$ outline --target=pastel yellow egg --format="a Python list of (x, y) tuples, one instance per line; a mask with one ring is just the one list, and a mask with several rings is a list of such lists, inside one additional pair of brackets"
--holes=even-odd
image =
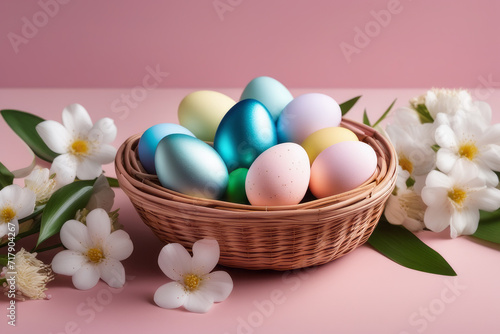
[(201, 90), (189, 94), (182, 100), (178, 108), (178, 116), (180, 125), (188, 129), (199, 139), (204, 141), (213, 142), (217, 128), (220, 122), (229, 109), (234, 106), (236, 102), (231, 98), (226, 95), (219, 92), (206, 90)]
[(348, 129), (341, 127), (329, 127), (318, 130), (310, 135), (303, 141), (301, 145), (305, 150), (308, 154), (311, 165), (319, 154), (324, 150), (329, 147), (337, 143), (347, 141), (358, 141), (358, 138), (355, 133)]

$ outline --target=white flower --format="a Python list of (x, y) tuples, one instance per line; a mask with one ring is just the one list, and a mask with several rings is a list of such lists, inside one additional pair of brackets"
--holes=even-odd
[(86, 216), (86, 225), (76, 220), (67, 221), (62, 227), (60, 233), (61, 241), (67, 249), (62, 251), (55, 256), (52, 262), (52, 267), (55, 273), (71, 276), (74, 286), (78, 289), (85, 290), (94, 287), (101, 277), (109, 286), (116, 288), (122, 287), (125, 282), (125, 272), (121, 261), (129, 257), (133, 250), (133, 245), (128, 234), (122, 230), (111, 232), (110, 220), (106, 211), (102, 209), (95, 209)]
[(158, 258), (158, 264), (165, 275), (174, 281), (159, 287), (154, 296), (154, 301), (158, 306), (169, 309), (183, 306), (188, 310), (192, 312), (205, 313), (210, 309), (214, 302), (219, 302), (225, 300), (231, 292), (233, 287), (233, 283), (231, 278), (227, 272), (221, 271), (211, 272), (218, 262), (220, 253), (218, 242), (215, 240), (203, 239), (193, 243), (193, 257), (191, 257), (187, 251), (182, 245), (175, 243), (169, 244), (163, 247)]
[(1, 238), (10, 232), (14, 232), (17, 234), (19, 230), (19, 225), (18, 220), (27, 217), (34, 211), (36, 196), (31, 190), (15, 185), (9, 185), (0, 190), (0, 238)]
[(427, 92), (425, 96), (425, 105), (433, 118), (435, 119), (438, 113), (443, 113), (448, 115), (452, 115), (459, 110), (473, 110), (473, 105), (472, 98), (468, 91), (464, 90), (436, 89), (432, 89)]
[(35, 193), (36, 197), (36, 204), (38, 205), (45, 204), (54, 192), (56, 188), (56, 181), (53, 173), (51, 176), (49, 169), (36, 166), (30, 174), (24, 179), (25, 187), (29, 189)]
[(45, 299), (48, 297), (45, 293), (47, 283), (53, 280), (54, 276), (49, 265), (44, 264), (43, 262), (36, 258), (37, 253), (32, 253), (26, 252), (23, 247), (19, 252), (17, 252), (14, 259), (15, 267), (15, 277), (16, 299), (23, 300), (27, 298), (32, 299)]
[(476, 231), (479, 220), (479, 210), (492, 211), (497, 210), (500, 206), (500, 190), (492, 187), (487, 187), (485, 181), (479, 177), (479, 170), (473, 165), (458, 161), (451, 170), (448, 175), (436, 170), (430, 172), (426, 181), (426, 185), (422, 191), (422, 198), (424, 202), (428, 207), (425, 213), (424, 219), (426, 227), (435, 232), (442, 232), (446, 227), (450, 226), (450, 233), (452, 238), (462, 235), (471, 235)]
[(387, 126), (386, 131), (397, 153), (399, 164), (403, 170), (407, 171), (416, 183), (415, 188), (418, 193), (421, 189), (425, 181), (425, 177), (435, 166), (436, 153), (431, 147), (435, 144), (432, 133), (433, 129), (432, 124), (421, 124), (415, 112), (407, 108), (403, 108), (396, 110), (394, 123)]
[(500, 123), (490, 126), (485, 119), (462, 111), (458, 111), (454, 116), (444, 120), (439, 120), (442, 124), (436, 129), (435, 138), (437, 143), (440, 147), (437, 153), (436, 165), (442, 172), (448, 173), (459, 159), (473, 164), (479, 168), (480, 176), (485, 179), (488, 185), (495, 186), (498, 184), (498, 178), (494, 171), (500, 171)]
[(384, 213), (389, 223), (396, 225), (402, 225), (410, 231), (420, 231), (425, 227), (424, 222), (424, 214), (426, 207), (421, 198), (414, 190), (413, 187), (408, 188), (406, 184), (409, 177), (409, 173), (398, 166), (398, 176), (395, 189), (393, 193), (389, 198)]
[(109, 144), (116, 138), (117, 130), (112, 119), (108, 118), (104, 118), (100, 120), (93, 125), (90, 117), (86, 110), (79, 104), (72, 104), (64, 109), (62, 115), (63, 125), (57, 122), (49, 120), (39, 123), (36, 128), (38, 133), (49, 148), (60, 155), (55, 158), (52, 165), (52, 171), (67, 183), (71, 182), (76, 177), (83, 180), (93, 179), (99, 176), (102, 172), (102, 164), (111, 163), (116, 155), (116, 149)]

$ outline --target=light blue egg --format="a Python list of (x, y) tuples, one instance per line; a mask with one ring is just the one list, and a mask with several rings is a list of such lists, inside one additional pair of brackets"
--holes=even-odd
[(219, 199), (224, 195), (228, 182), (228, 172), (224, 162), (216, 151), (208, 144), (194, 137), (183, 134), (171, 134), (160, 141), (157, 148), (155, 156), (155, 166), (160, 183), (164, 187), (191, 196), (212, 199)]
[(141, 163), (147, 172), (151, 174), (156, 174), (155, 165), (154, 158), (155, 160), (155, 153), (157, 146), (161, 139), (170, 134), (179, 133), (194, 136), (189, 130), (182, 126), (177, 124), (169, 123), (163, 123), (154, 125), (146, 130), (141, 137), (139, 141), (138, 148), (138, 153), (139, 159)]
[(238, 168), (249, 168), (253, 161), (263, 152), (272, 146), (277, 145), (277, 136), (275, 124), (272, 117), (263, 104), (253, 99), (246, 99), (235, 104), (226, 114), (223, 118), (217, 129), (214, 140), (214, 148), (221, 156), (230, 172)]
[(289, 91), (282, 83), (273, 78), (265, 76), (261, 76), (254, 79), (247, 84), (241, 96), (240, 100), (249, 99), (254, 99), (262, 103), (268, 110), (272, 116), (275, 122), (284, 108), (293, 98), (292, 94)]

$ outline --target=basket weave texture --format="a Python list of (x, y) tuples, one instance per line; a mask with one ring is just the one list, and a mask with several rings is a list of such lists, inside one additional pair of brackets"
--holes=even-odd
[(129, 198), (145, 224), (149, 226), (159, 239), (166, 243), (179, 243), (188, 249), (199, 239), (208, 238), (216, 239), (220, 246), (220, 264), (227, 266), (248, 269), (260, 269), (289, 270), (327, 263), (350, 252), (367, 241), (374, 229), (383, 211), (385, 203), (395, 186), (397, 157), (393, 147), (387, 139), (371, 128), (359, 123), (344, 119), (340, 125), (353, 131), (360, 140), (370, 145), (375, 151), (378, 157), (377, 169), (370, 179), (352, 191), (325, 198), (313, 200), (290, 206), (277, 206), (271, 207), (244, 205), (222, 201), (191, 197), (162, 187), (159, 183), (156, 175), (147, 174), (138, 159), (137, 150), (140, 134), (128, 138), (119, 148), (115, 162), (116, 173), (120, 186)]

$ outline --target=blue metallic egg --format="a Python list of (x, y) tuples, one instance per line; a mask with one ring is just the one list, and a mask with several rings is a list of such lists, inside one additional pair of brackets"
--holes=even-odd
[(214, 142), (214, 147), (224, 161), (229, 171), (230, 172), (238, 168), (249, 168), (253, 161), (263, 152), (269, 148), (277, 144), (277, 136), (275, 124), (271, 115), (264, 105), (256, 100), (252, 99), (245, 99), (235, 104), (226, 114), (221, 121), (215, 135)]
[(228, 172), (224, 162), (216, 151), (208, 144), (194, 137), (183, 134), (172, 134), (163, 138), (158, 145), (155, 156), (155, 165), (157, 174), (160, 182), (163, 187), (191, 196), (212, 199), (220, 199), (224, 195), (228, 182)]
[(147, 172), (151, 174), (156, 174), (155, 165), (154, 158), (155, 160), (155, 154), (158, 144), (162, 138), (168, 135), (176, 133), (181, 133), (195, 137), (189, 130), (182, 126), (177, 124), (169, 123), (160, 123), (152, 126), (145, 131), (141, 137), (138, 144), (138, 153), (139, 159), (142, 165)]

